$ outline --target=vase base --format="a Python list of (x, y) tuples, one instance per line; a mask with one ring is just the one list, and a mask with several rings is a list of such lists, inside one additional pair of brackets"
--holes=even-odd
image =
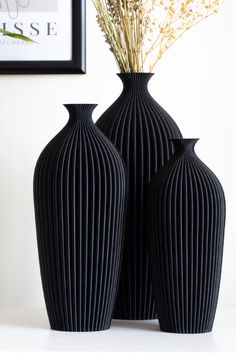
[(110, 329), (110, 325), (108, 326), (101, 327), (95, 328), (72, 328), (66, 329), (68, 328), (55, 327), (51, 326), (51, 330), (55, 331), (68, 332), (84, 332), (84, 333), (88, 332), (92, 332), (105, 331)]
[(163, 332), (177, 334), (203, 334), (212, 332), (212, 326), (211, 328), (201, 329), (191, 330), (193, 329), (182, 329), (174, 328), (176, 329), (164, 327), (160, 325), (160, 330)]

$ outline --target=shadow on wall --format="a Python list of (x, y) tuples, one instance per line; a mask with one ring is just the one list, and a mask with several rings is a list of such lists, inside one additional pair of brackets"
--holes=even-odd
[(49, 330), (50, 328), (49, 323), (47, 317), (46, 308), (45, 310), (43, 309), (36, 308), (28, 310), (22, 309), (17, 309), (17, 311), (13, 309), (1, 309), (0, 322), (0, 327), (3, 326), (7, 326), (36, 329), (44, 329)]
[(34, 295), (38, 298), (42, 298), (41, 285), (39, 278), (39, 272), (37, 268), (37, 258), (36, 235), (32, 230), (34, 227), (34, 220), (32, 194), (32, 187), (31, 174), (19, 160), (14, 166), (14, 160), (7, 156), (7, 152), (1, 151), (0, 156), (0, 160), (2, 168), (0, 178), (0, 281), (1, 285), (0, 298), (0, 307), (20, 307), (34, 305), (31, 299)]

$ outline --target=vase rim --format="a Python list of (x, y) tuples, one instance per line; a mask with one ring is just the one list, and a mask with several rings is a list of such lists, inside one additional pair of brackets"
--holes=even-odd
[(171, 138), (170, 141), (175, 147), (176, 152), (181, 151), (190, 151), (194, 152), (194, 148), (196, 144), (199, 140), (199, 138)]
[(94, 103), (67, 103), (62, 105), (65, 107), (69, 107), (67, 108), (71, 107), (86, 108), (92, 108), (92, 107), (94, 108), (98, 106), (98, 104)]
[(173, 142), (175, 141), (186, 142), (184, 141), (189, 142), (196, 142), (200, 140), (200, 138), (170, 138), (170, 141), (174, 141)]
[(119, 76), (126, 75), (134, 76), (137, 75), (143, 76), (141, 75), (146, 76), (152, 76), (155, 74), (151, 72), (120, 72), (116, 74)]
[(90, 104), (84, 103), (86, 104), (64, 104), (64, 106), (67, 110), (69, 114), (70, 118), (70, 119), (83, 120), (89, 121), (90, 119), (92, 122), (92, 115), (93, 111), (97, 106), (97, 104)]

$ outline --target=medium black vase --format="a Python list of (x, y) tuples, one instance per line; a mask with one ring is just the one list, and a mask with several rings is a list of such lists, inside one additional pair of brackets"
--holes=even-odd
[(178, 333), (204, 333), (212, 330), (217, 304), (221, 273), (225, 218), (225, 202), (224, 193), (220, 183), (212, 171), (195, 155), (194, 146), (198, 139), (178, 139), (173, 141), (175, 148), (175, 153), (152, 181), (149, 192), (148, 226), (148, 232), (150, 239), (149, 247), (151, 268), (154, 292), (154, 297), (158, 299), (158, 309), (160, 328), (164, 331)]
[(111, 323), (114, 304), (118, 286), (118, 277), (120, 273), (120, 266), (124, 220), (126, 185), (124, 165), (119, 154), (115, 148), (93, 123), (91, 116), (92, 112), (96, 105), (65, 105), (70, 114), (69, 122), (46, 147), (40, 156), (36, 166), (34, 178), (34, 194), (38, 247), (42, 281), (47, 310), (52, 329), (64, 331), (95, 331), (108, 329)]
[(120, 152), (125, 162), (128, 172), (129, 192), (128, 209), (121, 276), (117, 300), (113, 317), (117, 319), (136, 320), (155, 319), (157, 316), (150, 277), (146, 239), (144, 211), (146, 207), (146, 196), (149, 182), (161, 166), (169, 159), (173, 152), (173, 148), (168, 139), (181, 137), (181, 133), (173, 120), (149, 94), (147, 86), (152, 74), (146, 73), (124, 73), (118, 75), (123, 83), (124, 89), (120, 96), (100, 118), (97, 122), (99, 129), (113, 142)]

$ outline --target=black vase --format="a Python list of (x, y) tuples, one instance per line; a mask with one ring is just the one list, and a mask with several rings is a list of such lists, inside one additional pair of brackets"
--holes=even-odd
[(173, 120), (151, 96), (148, 91), (148, 82), (152, 75), (148, 73), (124, 73), (118, 75), (123, 83), (124, 89), (120, 96), (100, 118), (96, 123), (99, 128), (115, 145), (120, 152), (125, 162), (128, 172), (129, 192), (128, 209), (121, 276), (117, 300), (113, 317), (117, 319), (136, 320), (155, 319), (157, 315), (152, 290), (147, 249), (147, 242), (145, 230), (145, 220), (144, 211), (146, 207), (146, 196), (149, 182), (161, 166), (169, 159), (173, 152), (173, 148), (168, 139), (181, 137), (181, 133)]
[(160, 328), (164, 331), (178, 333), (204, 333), (212, 330), (217, 304), (221, 273), (225, 219), (225, 202), (224, 193), (220, 183), (212, 171), (195, 155), (194, 146), (198, 139), (177, 139), (173, 141), (175, 148), (175, 153), (152, 181), (149, 192), (148, 226), (150, 259), (154, 293), (154, 297), (158, 299), (158, 309)]
[(96, 105), (84, 104), (86, 105), (65, 105), (70, 114), (69, 122), (46, 147), (40, 156), (36, 166), (34, 178), (34, 196), (38, 246), (41, 274), (44, 293), (50, 324), (52, 329), (64, 331), (95, 331), (108, 329), (111, 323), (114, 304), (117, 292), (122, 248), (122, 238), (124, 222), (126, 185), (125, 170), (121, 157), (115, 148), (93, 123), (91, 116), (92, 112)]

